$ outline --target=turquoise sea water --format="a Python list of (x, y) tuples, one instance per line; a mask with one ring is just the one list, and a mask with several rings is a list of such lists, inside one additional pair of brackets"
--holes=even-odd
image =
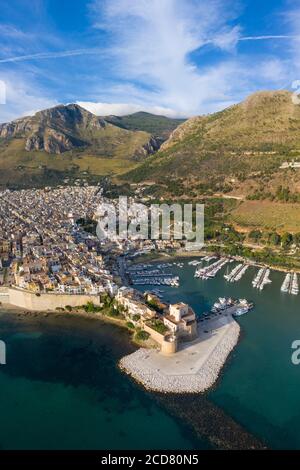
[(145, 392), (117, 369), (116, 365), (119, 358), (133, 350), (127, 332), (117, 327), (94, 320), (78, 318), (47, 318), (19, 319), (9, 314), (1, 314), (0, 319), (0, 338), (7, 343), (7, 365), (0, 367), (0, 449), (181, 449), (208, 448), (206, 441), (196, 438), (189, 428), (166, 412), (149, 393)]
[[(223, 277), (226, 267), (219, 272), (215, 279), (204, 281), (193, 277), (195, 268), (188, 265), (186, 260), (184, 269), (174, 266), (171, 270), (180, 276), (181, 281), (179, 289), (164, 288), (165, 298), (171, 301), (183, 300), (191, 304), (198, 314), (211, 307), (219, 296), (243, 297), (254, 301), (255, 309), (238, 319), (241, 326), (241, 339), (224, 370), (222, 376), (214, 390), (209, 393), (208, 397), (250, 432), (264, 441), (270, 448), (300, 449), (300, 431), (298, 424), (300, 417), (300, 366), (293, 365), (291, 361), (291, 344), (296, 339), (300, 339), (300, 297), (281, 293), (280, 288), (285, 274), (271, 270), (272, 284), (266, 286), (262, 292), (253, 288), (251, 282), (258, 269), (250, 267), (239, 283), (227, 283)], [(228, 268), (232, 269), (234, 265), (230, 264)]]
[[(204, 281), (193, 278), (195, 268), (188, 265), (186, 259), (184, 269), (174, 266), (170, 269), (181, 277), (180, 288), (162, 287), (165, 299), (173, 302), (180, 300), (190, 303), (198, 314), (208, 309), (219, 296), (244, 297), (255, 302), (255, 309), (239, 319), (242, 332), (240, 341), (225, 367), (219, 381), (206, 397), (160, 397), (146, 392), (119, 371), (116, 366), (118, 359), (134, 350), (126, 331), (114, 326), (97, 321), (71, 317), (39, 317), (22, 319), (11, 314), (0, 314), (0, 339), (7, 341), (7, 365), (0, 368), (0, 448), (5, 449), (176, 449), (209, 448), (208, 439), (218, 431), (217, 439), (212, 438), (213, 443), (227, 433), (225, 444), (231, 446), (241, 438), (243, 428), (272, 448), (300, 449), (300, 431), (297, 425), (300, 415), (300, 366), (294, 366), (291, 361), (291, 343), (300, 337), (300, 298), (281, 293), (280, 287), (285, 274), (271, 271), (272, 283), (261, 292), (252, 288), (251, 281), (258, 269), (249, 268), (242, 280), (235, 284), (227, 283), (223, 278), (226, 268), (222, 269), (214, 280)], [(210, 403), (234, 419), (241, 427), (229, 427), (227, 418), (211, 408)], [(189, 425), (193, 422), (205, 436), (196, 437)], [(190, 424), (182, 412), (184, 408), (189, 412)], [(243, 436), (243, 446), (248, 445)]]

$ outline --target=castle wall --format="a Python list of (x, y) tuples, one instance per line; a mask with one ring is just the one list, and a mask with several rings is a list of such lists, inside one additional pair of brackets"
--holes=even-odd
[(159, 344), (161, 348), (161, 352), (166, 355), (173, 354), (177, 351), (177, 340), (171, 341), (167, 341), (165, 340), (165, 336), (154, 330), (145, 324), (144, 325), (144, 330), (150, 334), (151, 338)]
[(8, 303), (17, 307), (23, 308), (27, 310), (40, 311), (38, 310), (47, 311), (47, 310), (52, 311), (58, 308), (65, 308), (66, 306), (79, 307), (88, 303), (91, 302), (96, 305), (100, 305), (100, 299), (99, 295), (81, 295), (59, 294), (52, 294), (48, 293), (37, 295), (33, 293), (18, 289), (12, 288), (8, 289), (9, 298)]
[(4, 287), (0, 287), (0, 302), (3, 303), (9, 303), (9, 300), (10, 298), (8, 289)]

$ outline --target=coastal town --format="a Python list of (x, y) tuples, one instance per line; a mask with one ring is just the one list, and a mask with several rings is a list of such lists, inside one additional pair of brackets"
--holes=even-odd
[[(69, 306), (79, 296), (86, 296), (98, 304), (102, 295), (108, 295), (117, 299), (120, 305), (124, 305), (130, 314), (133, 305), (137, 314), (155, 316), (155, 310), (148, 308), (145, 312), (144, 303), (136, 290), (132, 289), (128, 291), (123, 285), (129, 277), (125, 260), (120, 257), (125, 254), (131, 256), (163, 247), (174, 247), (177, 242), (138, 240), (129, 238), (122, 240), (111, 237), (107, 240), (99, 240), (95, 233), (86, 229), (80, 222), (92, 221), (99, 206), (105, 199), (99, 186), (76, 186), (70, 187), (37, 189), (18, 191), (5, 190), (0, 193), (0, 286), (8, 287), (18, 292), (29, 294), (40, 300), (46, 295), (54, 300), (50, 303), (55, 306), (55, 300), (65, 296), (69, 301)], [(174, 328), (171, 320), (166, 319), (165, 323), (169, 322), (169, 329)], [(189, 310), (181, 316), (190, 316)], [(168, 276), (164, 275), (168, 281), (173, 281)], [(3, 299), (6, 291), (2, 290)], [(138, 276), (143, 276), (141, 270)]]
[(150, 240), (117, 239), (99, 240), (95, 234), (84, 230), (78, 223), (79, 218), (84, 221), (93, 219), (98, 206), (104, 201), (101, 188), (97, 186), (68, 187), (36, 189), (17, 191), (8, 190), (0, 192), (0, 284), (12, 285), (36, 293), (97, 294), (105, 292), (115, 295), (118, 287), (114, 282), (115, 269), (109, 270), (108, 266), (118, 255), (131, 252), (136, 254), (166, 247), (176, 248), (176, 242), (167, 240), (154, 242)]
[[(117, 199), (106, 198), (102, 187), (80, 184), (72, 186), (48, 187), (42, 189), (14, 190), (0, 191), (0, 303), (26, 311), (75, 313), (92, 312), (105, 319), (103, 312), (109, 310), (110, 320), (117, 319), (118, 323), (133, 332), (133, 336), (140, 347), (137, 351), (120, 359), (119, 367), (148, 389), (168, 393), (192, 393), (205, 391), (215, 383), (225, 362), (239, 340), (240, 327), (235, 318), (248, 312), (254, 304), (246, 300), (221, 297), (215, 302), (210, 311), (196, 314), (191, 306), (180, 300), (173, 302), (165, 299), (163, 288), (174, 289), (180, 287), (181, 276), (176, 273), (186, 266), (191, 268), (194, 278), (205, 283), (216, 277), (220, 270), (227, 270), (222, 276), (226, 283), (238, 283), (250, 267), (258, 269), (251, 282), (252, 288), (261, 291), (272, 282), (272, 271), (266, 266), (260, 266), (246, 259), (204, 253), (189, 261), (174, 261), (170, 253), (184, 253), (184, 242), (175, 239), (144, 239), (138, 236), (119, 237), (112, 230), (106, 239), (99, 237), (96, 230), (99, 207), (104, 204), (111, 204), (117, 208)], [(281, 293), (295, 295), (299, 293), (297, 272), (286, 272), (281, 287)], [(139, 255), (161, 254), (160, 262), (139, 261)], [(129, 220), (135, 219), (129, 212)]]
[[(162, 263), (155, 267), (150, 264), (134, 264), (135, 256), (153, 251), (174, 250), (181, 246), (177, 240), (143, 240), (138, 237), (119, 238), (112, 235), (106, 239), (98, 238), (95, 228), (95, 216), (100, 204), (107, 201), (100, 186), (76, 186), (15, 191), (7, 190), (0, 192), (0, 301), (26, 310), (45, 311), (77, 311), (88, 306), (91, 311), (100, 312), (108, 297), (113, 310), (124, 318), (124, 325), (136, 332), (140, 341), (146, 345), (151, 339), (151, 348), (143, 347), (133, 354), (122, 359), (119, 366), (149, 389), (171, 392), (203, 391), (215, 381), (222, 366), (238, 339), (239, 327), (232, 316), (242, 308), (246, 310), (250, 307), (230, 300), (228, 304), (224, 300), (218, 303), (211, 312), (202, 318), (198, 318), (191, 306), (183, 302), (170, 303), (164, 301), (157, 286), (164, 285), (175, 288), (179, 286), (179, 277), (166, 272), (172, 263)], [(221, 259), (208, 268), (196, 267), (199, 262), (195, 261), (196, 273), (203, 273), (204, 277), (213, 276), (229, 260)], [(150, 285), (152, 290), (137, 290), (136, 286)], [(183, 263), (178, 263), (179, 268), (183, 268)]]

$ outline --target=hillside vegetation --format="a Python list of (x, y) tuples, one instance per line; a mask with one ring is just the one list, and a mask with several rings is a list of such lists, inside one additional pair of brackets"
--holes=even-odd
[(157, 137), (163, 141), (167, 139), (174, 130), (181, 124), (186, 121), (183, 119), (174, 119), (145, 112), (139, 112), (129, 115), (120, 117), (116, 116), (109, 116), (105, 117), (105, 120), (113, 124), (125, 129), (137, 131), (136, 130), (144, 131), (151, 134), (156, 137)]
[(119, 174), (137, 166), (139, 161), (158, 150), (160, 143), (148, 133), (144, 131), (132, 131), (118, 127), (76, 105), (72, 104), (67, 106), (61, 105), (37, 113), (33, 116), (22, 118), (12, 122), (0, 125), (0, 185), (13, 187), (55, 184), (62, 181), (66, 178), (73, 180), (80, 176), (88, 180), (96, 181), (98, 177)]
[(273, 175), (278, 172), (282, 162), (288, 159), (298, 158), (300, 154), (300, 107), (293, 104), (291, 93), (287, 91), (263, 92), (254, 94), (240, 104), (236, 105), (214, 114), (190, 119), (177, 128), (163, 145), (158, 153), (128, 175), (128, 179), (136, 182), (148, 179), (157, 181), (163, 177), (184, 178), (189, 180), (189, 187), (191, 182), (202, 182), (217, 190), (218, 181), (226, 181), (230, 186), (230, 180), (235, 179), (235, 186), (248, 179)]
[(146, 190), (148, 194), (163, 198), (199, 199), (213, 197), (234, 198), (239, 201), (238, 207), (226, 216), (228, 221), (247, 230), (256, 227), (277, 227), (280, 232), (287, 230), (298, 231), (300, 222), (300, 169), (290, 168), (280, 168), (283, 162), (300, 162), (300, 106), (293, 104), (291, 92), (285, 91), (266, 92), (254, 93), (243, 102), (216, 113), (189, 119), (177, 128), (156, 154), (152, 155), (133, 170), (122, 176), (123, 180), (132, 183), (152, 182), (153, 186)]

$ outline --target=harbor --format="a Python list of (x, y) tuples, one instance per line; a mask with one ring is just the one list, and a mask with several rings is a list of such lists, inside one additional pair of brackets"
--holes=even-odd
[[(277, 272), (266, 266), (262, 266), (246, 260), (236, 259), (233, 257), (219, 257), (215, 256), (203, 256), (187, 261), (186, 259), (174, 262), (158, 263), (153, 262), (130, 266), (126, 268), (126, 274), (131, 285), (136, 286), (159, 286), (180, 287), (180, 271), (174, 275), (174, 270), (178, 268), (181, 270), (187, 267), (196, 269), (193, 275), (195, 279), (204, 280), (210, 280), (216, 277), (219, 272), (227, 265), (227, 269), (223, 276), (226, 282), (238, 284), (244, 276), (251, 266), (253, 268), (257, 267), (257, 271), (251, 281), (252, 288), (263, 291), (266, 286), (272, 283), (272, 272)], [(287, 272), (283, 280), (280, 289), (281, 292), (293, 295), (298, 295), (299, 291), (298, 276), (296, 272)], [(237, 263), (230, 271), (229, 267), (230, 263)]]
[[(214, 303), (212, 309), (208, 312), (204, 313), (204, 316), (209, 316), (213, 314), (215, 315), (219, 314), (226, 313), (230, 314), (234, 316), (240, 316), (244, 314), (249, 312), (254, 306), (253, 302), (249, 301), (245, 299), (234, 299), (230, 297), (228, 298), (223, 297), (219, 297), (218, 301)], [(202, 316), (201, 315), (200, 320), (201, 321)]]

